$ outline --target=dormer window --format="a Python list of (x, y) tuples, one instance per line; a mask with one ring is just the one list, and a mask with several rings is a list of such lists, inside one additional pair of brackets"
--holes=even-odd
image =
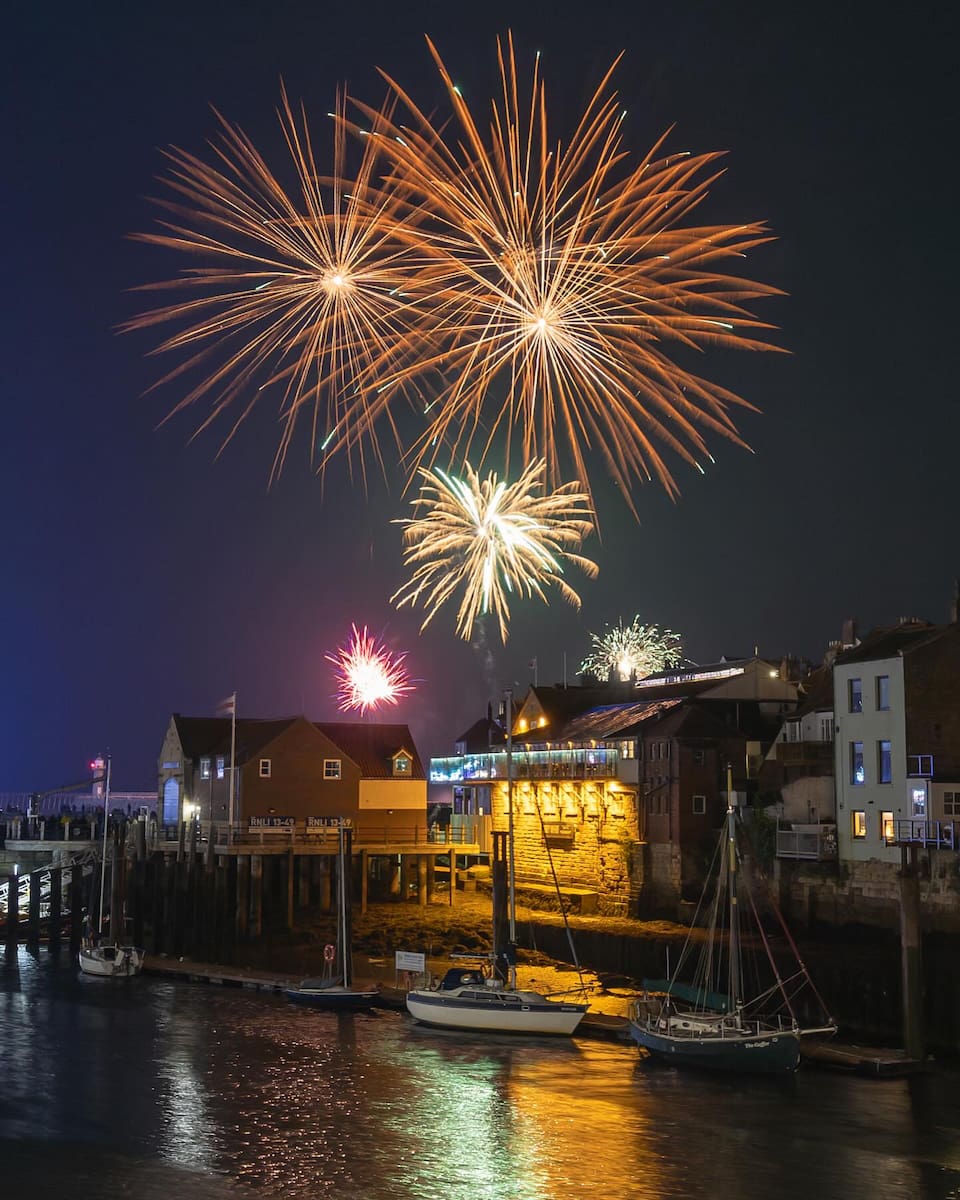
[(409, 755), (401, 752), (394, 757), (393, 761), (394, 775), (401, 776), (409, 777), (411, 772), (412, 761)]

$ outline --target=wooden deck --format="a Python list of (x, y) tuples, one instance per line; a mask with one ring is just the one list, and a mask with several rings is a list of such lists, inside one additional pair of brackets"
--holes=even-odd
[(801, 1043), (801, 1057), (803, 1063), (811, 1066), (842, 1071), (861, 1076), (877, 1078), (896, 1078), (917, 1074), (925, 1070), (925, 1064), (920, 1060), (908, 1058), (902, 1049), (870, 1048), (834, 1041), (821, 1041), (814, 1039), (803, 1039)]
[[(186, 959), (172, 959), (160, 956), (145, 956), (143, 971), (148, 974), (163, 976), (189, 982), (275, 993), (283, 993), (287, 988), (298, 986), (300, 978), (247, 968), (232, 967)], [(578, 1028), (576, 1036), (602, 1040), (628, 1041), (628, 1023), (625, 1018), (587, 1012)], [(406, 1012), (405, 991), (380, 981), (380, 991), (376, 1007), (402, 1012)], [(374, 986), (378, 982), (371, 979), (358, 979), (354, 982), (361, 987)]]

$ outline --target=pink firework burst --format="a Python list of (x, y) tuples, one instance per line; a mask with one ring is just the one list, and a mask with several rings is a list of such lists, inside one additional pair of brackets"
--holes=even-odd
[(362, 715), (386, 705), (396, 705), (400, 697), (413, 691), (414, 686), (405, 667), (406, 653), (395, 654), (368, 632), (366, 625), (361, 631), (352, 624), (352, 635), (347, 645), (339, 648), (335, 654), (326, 654), (326, 659), (333, 665), (338, 684), (337, 696), (339, 711), (346, 712), (357, 709)]

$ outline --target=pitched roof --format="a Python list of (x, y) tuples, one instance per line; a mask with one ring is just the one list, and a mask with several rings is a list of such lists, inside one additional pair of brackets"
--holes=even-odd
[(906, 653), (920, 645), (942, 635), (946, 628), (923, 621), (906, 621), (896, 626), (874, 629), (856, 646), (839, 654), (835, 661), (836, 665), (896, 657), (899, 653)]
[(680, 703), (680, 699), (672, 698), (660, 701), (647, 701), (603, 706), (592, 709), (574, 718), (563, 727), (556, 739), (560, 741), (602, 740), (618, 736), (621, 732), (634, 728), (642, 722)]
[[(229, 754), (231, 739), (231, 718), (184, 717), (175, 712), (174, 717), (184, 756), (193, 759), (220, 754)], [(299, 718), (268, 719), (238, 718), (236, 722), (236, 758), (238, 763), (244, 763), (257, 755), (261, 749), (292, 725)]]
[(457, 744), (464, 744), (466, 748), (466, 753), (481, 753), (488, 750), (492, 746), (504, 745), (506, 738), (506, 733), (500, 724), (488, 716), (481, 718), (475, 722), (463, 733), (455, 739)]
[(358, 722), (329, 723), (317, 722), (315, 727), (328, 738), (361, 768), (363, 776), (367, 778), (393, 778), (393, 758), (402, 749), (412, 757), (411, 773), (405, 778), (426, 779), (425, 772), (408, 726), (404, 724), (389, 724)]

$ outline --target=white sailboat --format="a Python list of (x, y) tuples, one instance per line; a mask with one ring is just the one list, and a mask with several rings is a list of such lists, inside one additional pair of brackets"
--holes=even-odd
[(86, 935), (79, 953), (79, 963), (82, 973), (103, 977), (120, 977), (125, 978), (139, 974), (143, 965), (144, 951), (130, 944), (117, 942), (115, 933), (118, 922), (111, 911), (111, 939), (105, 943), (102, 939), (104, 909), (109, 811), (111, 759), (108, 754), (106, 763), (100, 893), (98, 923), (96, 936)]
[(338, 825), (337, 935), (336, 946), (326, 946), (325, 951), (326, 972), (322, 977), (302, 980), (298, 987), (286, 989), (286, 997), (295, 1003), (333, 1010), (359, 1010), (372, 1008), (378, 996), (378, 988), (357, 988), (353, 986), (352, 949), (347, 919), (348, 857), (346, 853), (346, 828), (344, 820), (340, 818)]
[(516, 988), (516, 923), (512, 770), (512, 693), (507, 690), (507, 773), (508, 857), (507, 894), (509, 929), (506, 980), (484, 975), (482, 969), (450, 968), (437, 988), (414, 989), (407, 993), (406, 1006), (414, 1020), (427, 1025), (469, 1031), (537, 1035), (573, 1035), (589, 1006), (585, 1003), (556, 1000), (537, 992)]

